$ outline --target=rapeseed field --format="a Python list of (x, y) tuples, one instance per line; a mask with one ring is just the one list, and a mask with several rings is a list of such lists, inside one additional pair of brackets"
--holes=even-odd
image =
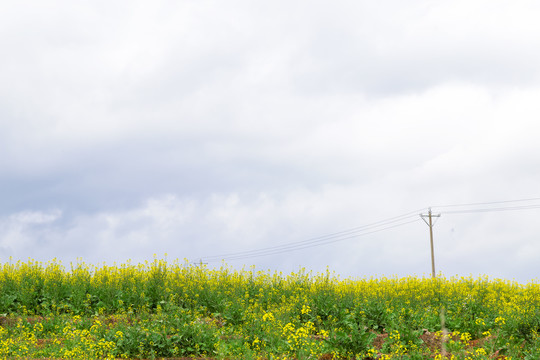
[(290, 274), (258, 272), (253, 269), (236, 270), (224, 265), (218, 270), (177, 261), (171, 263), (155, 259), (146, 263), (94, 266), (80, 262), (66, 267), (57, 261), (45, 263), (33, 261), (0, 264), (0, 358), (77, 359), (189, 358), (222, 359), (457, 359), (540, 359), (540, 285), (536, 283), (522, 284), (502, 279), (476, 278), (376, 278), (342, 279), (330, 272), (315, 274), (303, 270)]

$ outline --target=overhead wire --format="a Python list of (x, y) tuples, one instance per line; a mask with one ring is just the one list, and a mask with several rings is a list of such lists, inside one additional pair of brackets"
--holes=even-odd
[[(454, 204), (437, 206), (435, 207), (441, 214), (464, 214), (469, 213), (492, 212), (509, 211), (533, 209), (540, 208), (539, 197), (531, 198), (508, 200), (500, 201), (484, 202), (460, 204)], [(458, 208), (461, 207), (465, 209), (451, 210), (445, 210), (445, 208)], [(491, 206), (494, 205), (501, 205), (506, 204), (510, 206)], [(517, 205), (518, 203), (522, 203), (523, 205)], [(523, 204), (529, 202), (530, 204)], [(535, 202), (537, 203), (530, 203)]]
[[(326, 245), (363, 236), (398, 227), (406, 225), (415, 222), (420, 221), (420, 219), (418, 218), (413, 220), (389, 226), (379, 229), (351, 235), (329, 240), (322, 242), (306, 245), (298, 245), (274, 250), (258, 252), (252, 254), (246, 255), (242, 255), (226, 257), (220, 260), (228, 261), (249, 258), (280, 254), (303, 249)], [(208, 260), (208, 258), (203, 258), (203, 260), (212, 262), (213, 261), (217, 261), (216, 259), (212, 260)]]
[[(212, 261), (236, 258), (244, 258), (258, 256), (279, 252), (280, 253), (302, 249), (314, 246), (318, 246), (340, 241), (364, 235), (370, 233), (384, 230), (388, 228), (404, 225), (417, 220), (411, 221), (401, 224), (395, 224), (418, 216), (418, 212), (426, 209), (420, 209), (415, 211), (410, 212), (361, 226), (356, 227), (345, 230), (307, 239), (302, 241), (290, 242), (285, 244), (238, 252), (233, 252), (210, 256), (203, 257), (203, 261)], [(382, 229), (378, 228), (385, 227)]]
[(449, 207), (459, 207), (470, 206), (491, 205), (508, 203), (523, 202), (536, 201), (540, 200), (540, 197), (536, 197), (534, 198), (528, 198), (522, 199), (508, 200), (500, 201), (484, 202), (470, 203), (445, 205), (433, 206), (433, 208), (437, 208), (437, 209)]
[[(428, 208), (423, 208), (417, 210), (368, 224), (304, 240), (250, 250), (244, 251), (224, 253), (224, 254), (202, 257), (201, 261), (209, 262), (238, 260), (242, 259), (280, 254), (304, 249), (314, 247), (326, 245), (359, 237), (402, 226), (421, 220), (422, 212)], [(532, 204), (516, 206), (488, 207), (478, 208), (473, 207), (480, 206), (538, 201), (540, 197), (532, 198), (511, 200), (458, 204), (454, 204), (434, 206), (441, 214), (459, 214), (502, 211), (510, 211), (534, 209), (540, 208), (540, 204)], [(444, 210), (444, 208), (455, 208), (458, 207), (470, 207), (465, 209), (453, 210)]]
[(540, 208), (540, 204), (537, 204), (533, 205), (529, 205), (509, 207), (488, 208), (472, 209), (445, 211), (444, 211), (440, 213), (447, 214), (463, 214), (468, 213), (491, 212), (495, 212), (508, 211), (521, 210), (536, 209)]

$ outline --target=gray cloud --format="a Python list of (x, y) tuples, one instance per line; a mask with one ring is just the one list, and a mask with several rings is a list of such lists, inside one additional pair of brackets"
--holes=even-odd
[[(446, 3), (385, 1), (378, 3), (339, 1), (332, 4), (299, 1), (258, 4), (240, 1), (226, 5), (209, 1), (64, 4), (60, 1), (49, 3), (4, 4), (0, 17), (0, 44), (8, 55), (0, 58), (0, 189), (0, 257), (49, 259), (56, 256), (67, 261), (82, 257), (93, 262), (145, 259), (155, 254), (194, 258), (296, 241), (353, 227), (432, 205), (536, 197), (539, 176), (538, 113), (538, 6), (532, 2), (459, 2)], [(491, 214), (443, 217), (438, 228), (440, 267), (447, 274), (484, 273), (527, 280), (532, 277), (537, 253), (530, 211), (498, 218)], [(418, 223), (353, 240), (282, 255), (245, 260), (258, 266), (292, 270), (302, 266), (322, 271), (327, 265), (346, 275), (429, 273), (425, 225)]]

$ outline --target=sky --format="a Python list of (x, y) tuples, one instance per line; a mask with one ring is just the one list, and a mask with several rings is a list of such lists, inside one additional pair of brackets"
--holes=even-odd
[(0, 1), (0, 262), (27, 260), (118, 264), (162, 258), (221, 266), (288, 272), (304, 269), (316, 273), (329, 270), (342, 277), (431, 276), (429, 227), (421, 217), (431, 206), (436, 223), (433, 227), (436, 272), (446, 276), (485, 276), (527, 282), (540, 277), (540, 187), (540, 3), (531, 0), (377, 1), (249, 0), (103, 1)]

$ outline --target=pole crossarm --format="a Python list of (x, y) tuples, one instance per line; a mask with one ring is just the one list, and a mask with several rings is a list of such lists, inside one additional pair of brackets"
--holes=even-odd
[(431, 209), (430, 207), (427, 214), (420, 214), (420, 216), (425, 223), (429, 226), (430, 226), (434, 226), (434, 222), (432, 225), (430, 225), (428, 221), (426, 221), (426, 218), (429, 218), (431, 215), (431, 218), (435, 217), (439, 218), (441, 215), (440, 213), (435, 215), (436, 214), (432, 214)]

